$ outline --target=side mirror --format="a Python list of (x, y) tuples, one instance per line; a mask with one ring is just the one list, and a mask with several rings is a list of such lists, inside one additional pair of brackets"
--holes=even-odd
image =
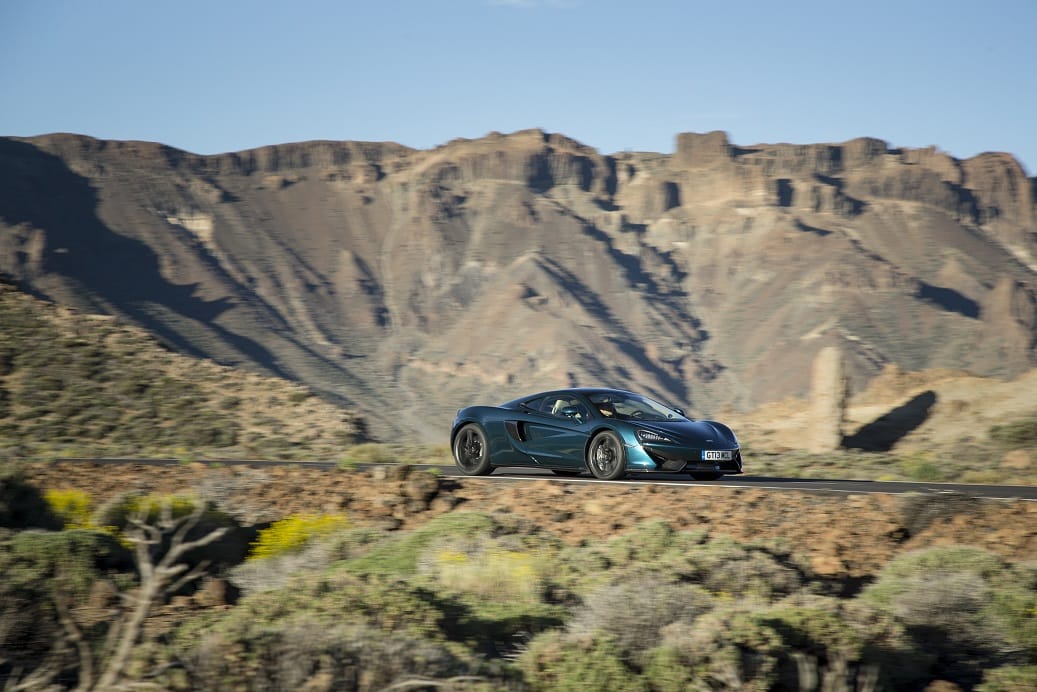
[(672, 410), (678, 414), (683, 417), (686, 417), (686, 413), (685, 413), (684, 409), (677, 407), (672, 407)]

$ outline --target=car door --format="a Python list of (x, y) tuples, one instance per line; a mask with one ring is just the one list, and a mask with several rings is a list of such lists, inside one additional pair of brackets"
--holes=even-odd
[(542, 465), (553, 467), (582, 467), (590, 428), (588, 406), (579, 398), (567, 392), (549, 394), (538, 401), (538, 408), (526, 408), (522, 427), (523, 433), (522, 451)]

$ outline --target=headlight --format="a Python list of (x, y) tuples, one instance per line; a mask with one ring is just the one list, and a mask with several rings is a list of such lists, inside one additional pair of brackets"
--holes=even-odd
[(636, 430), (636, 436), (639, 441), (643, 443), (673, 443), (673, 440), (659, 433), (653, 431), (642, 429)]

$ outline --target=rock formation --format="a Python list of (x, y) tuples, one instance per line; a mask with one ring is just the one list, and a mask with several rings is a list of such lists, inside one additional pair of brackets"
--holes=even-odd
[(819, 351), (813, 362), (810, 395), (812, 411), (811, 433), (807, 445), (808, 450), (814, 453), (822, 453), (836, 450), (841, 446), (848, 393), (848, 384), (843, 369), (841, 352), (837, 346), (826, 346)]

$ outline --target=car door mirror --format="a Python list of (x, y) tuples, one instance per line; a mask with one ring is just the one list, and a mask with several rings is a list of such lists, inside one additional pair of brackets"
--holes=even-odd
[(685, 410), (679, 407), (672, 407), (672, 410), (678, 414), (683, 417), (687, 417), (686, 416)]

